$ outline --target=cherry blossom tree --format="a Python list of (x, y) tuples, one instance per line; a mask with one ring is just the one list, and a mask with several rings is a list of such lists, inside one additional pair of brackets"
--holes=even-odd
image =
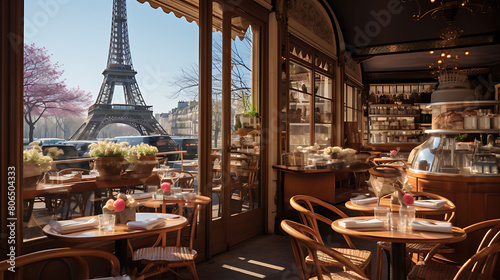
[(29, 142), (33, 141), (33, 135), (36, 123), (43, 117), (52, 116), (57, 116), (62, 117), (71, 115), (78, 116), (83, 114), (91, 103), (91, 94), (78, 88), (68, 88), (62, 76), (64, 71), (60, 69), (60, 64), (51, 62), (51, 55), (48, 54), (46, 49), (37, 47), (33, 44), (29, 45), (24, 45), (24, 79), (23, 83), (24, 89), (24, 118), (26, 123), (29, 127)]

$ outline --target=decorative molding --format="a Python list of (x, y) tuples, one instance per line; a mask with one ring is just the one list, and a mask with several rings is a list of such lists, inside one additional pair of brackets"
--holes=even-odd
[(345, 70), (345, 73), (350, 79), (355, 81), (359, 83), (362, 83), (362, 73), (360, 63), (356, 62), (352, 57), (350, 52), (346, 51), (342, 52)]
[(273, 6), (271, 2), (273, 1), (269, 0), (254, 0), (255, 2), (259, 4), (263, 7), (269, 11), (271, 11), (273, 7)]
[(310, 0), (290, 0), (288, 4), (287, 10), (290, 26), (294, 26), (298, 30), (305, 28), (309, 32), (305, 33), (304, 30), (300, 33), (304, 33), (308, 36), (314, 34), (319, 40), (323, 41), (328, 45), (335, 47), (335, 41), (333, 27), (326, 11), (316, 1)]
[(497, 34), (485, 34), (481, 35), (459, 37), (458, 39), (450, 41), (444, 40), (431, 40), (411, 42), (367, 47), (351, 51), (352, 55), (355, 59), (371, 56), (391, 54), (414, 52), (422, 51), (446, 49), (456, 48), (477, 46), (497, 44), (500, 43), (500, 36)]
[[(432, 71), (424, 70), (419, 71), (411, 71), (389, 72), (368, 72), (364, 73), (363, 77), (364, 83), (371, 82), (385, 82), (406, 81), (415, 81), (432, 80), (436, 80), (436, 75)], [(477, 68), (461, 69), (459, 71), (465, 74), (469, 77), (472, 76), (487, 75), (491, 73), (491, 69), (486, 67), (481, 68)]]

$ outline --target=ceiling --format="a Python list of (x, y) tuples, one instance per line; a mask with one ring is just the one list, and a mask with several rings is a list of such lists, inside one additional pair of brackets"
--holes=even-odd
[[(407, 0), (403, 3), (398, 0), (326, 0), (335, 12), (348, 49), (351, 53), (353, 58), (362, 62), (363, 73), (370, 73), (400, 71), (428, 71), (428, 65), (436, 62), (441, 51), (447, 51), (460, 56), (457, 68), (482, 68), (486, 67), (497, 69), (500, 64), (500, 0), (470, 0), (474, 2), (486, 2), (491, 8), (488, 12), (473, 14), (464, 9), (459, 9), (452, 24), (460, 28), (463, 32), (458, 39), (447, 41), (439, 38), (439, 30), (448, 26), (442, 12), (438, 12), (434, 20), (430, 14), (416, 21), (411, 17), (418, 12), (417, 0)], [(433, 4), (428, 0), (419, 0), (423, 13), (437, 5), (438, 0)], [(468, 56), (463, 55), (466, 51), (470, 52)], [(431, 50), (435, 51), (434, 55), (429, 54)]]

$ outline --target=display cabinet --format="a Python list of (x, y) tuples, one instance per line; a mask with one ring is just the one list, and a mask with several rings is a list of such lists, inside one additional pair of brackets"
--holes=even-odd
[(498, 112), (499, 101), (463, 101), (461, 102), (445, 102), (430, 104), (429, 106), (432, 110), (432, 128), (425, 131), (430, 136), (428, 140), (422, 144), (411, 161), (411, 168), (417, 171), (434, 173), (455, 174), (466, 176), (498, 176), (499, 172), (498, 164), (500, 157), (500, 116)]
[(322, 62), (317, 58), (309, 60), (315, 64), (309, 64), (299, 60), (293, 60), (289, 62), (288, 102), (287, 111), (287, 123), (288, 151), (293, 152), (300, 146), (305, 147), (317, 144), (321, 147), (332, 146), (333, 142), (333, 100), (332, 96), (333, 84), (333, 80), (331, 64)]

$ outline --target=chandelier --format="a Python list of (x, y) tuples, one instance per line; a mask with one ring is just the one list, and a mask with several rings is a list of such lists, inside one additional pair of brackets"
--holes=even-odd
[(426, 68), (432, 72), (430, 73), (438, 77), (442, 72), (455, 71), (459, 68), (458, 67), (459, 59), (465, 55), (466, 56), (470, 55), (469, 51), (462, 52), (454, 50), (443, 50), (441, 51), (430, 51), (429, 53), (435, 60), (431, 63), (426, 65)]
[[(414, 0), (418, 7), (418, 14), (415, 14), (412, 16), (413, 20), (417, 21), (430, 14), (433, 19), (435, 19), (438, 12), (442, 12), (443, 16), (446, 21), (450, 22), (454, 21), (456, 15), (460, 9), (464, 9), (468, 11), (473, 14), (478, 13), (486, 13), (491, 10), (490, 6), (486, 5), (486, 0), (434, 0), (428, 0), (433, 4), (439, 5), (425, 12), (422, 11), (421, 6), (418, 0)], [(403, 3), (410, 0), (402, 0)]]
[[(486, 0), (429, 0), (433, 6), (437, 5), (438, 6), (426, 11), (422, 11), (419, 0), (414, 0), (418, 7), (418, 14), (414, 14), (412, 17), (415, 22), (430, 14), (433, 19), (435, 19), (438, 12), (442, 12), (443, 18), (447, 21), (447, 26), (441, 29), (437, 35), (444, 40), (454, 40), (460, 36), (463, 32), (463, 30), (453, 24), (454, 21), (457, 14), (460, 9), (464, 9), (468, 11), (472, 14), (481, 13), (486, 13), (491, 10), (490, 6), (486, 5)], [(401, 0), (403, 2), (410, 1), (412, 0)]]

